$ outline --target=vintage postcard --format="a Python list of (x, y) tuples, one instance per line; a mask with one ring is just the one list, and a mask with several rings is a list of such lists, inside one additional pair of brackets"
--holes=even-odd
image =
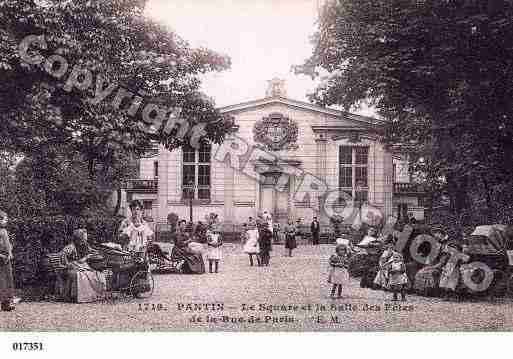
[[(0, 330), (6, 332), (140, 332), (224, 332), (511, 331), (513, 327), (513, 90), (513, 1), (329, 0), (8, 0), (0, 2), (0, 254)], [(44, 342), (15, 342), (12, 351), (43, 351)]]

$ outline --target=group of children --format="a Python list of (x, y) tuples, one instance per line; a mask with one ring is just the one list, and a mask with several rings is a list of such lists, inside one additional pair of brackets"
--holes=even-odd
[(254, 266), (254, 256), (258, 266), (269, 266), (270, 262), (270, 253), (272, 250), (273, 228), (272, 219), (269, 217), (264, 217), (262, 221), (256, 222), (250, 216), (248, 223), (244, 223), (241, 235), (241, 240), (243, 244), (243, 250), (249, 257), (250, 266)]
[[(408, 283), (408, 278), (406, 272), (406, 268), (402, 254), (395, 249), (395, 243), (391, 235), (384, 243), (385, 249), (379, 260), (379, 269), (373, 282), (384, 289), (391, 291), (393, 294), (393, 301), (397, 301), (400, 292), (402, 301), (406, 300), (405, 290)], [(349, 274), (348, 270), (349, 262), (352, 250), (348, 244), (338, 244), (335, 249), (335, 253), (329, 259), (330, 270), (328, 277), (328, 283), (332, 284), (331, 293), (331, 298), (342, 298), (342, 288), (349, 280)]]

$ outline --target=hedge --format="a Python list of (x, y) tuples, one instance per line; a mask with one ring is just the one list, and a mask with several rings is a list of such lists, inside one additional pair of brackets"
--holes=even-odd
[(38, 282), (39, 278), (39, 264), (43, 255), (49, 253), (60, 251), (66, 245), (70, 242), (73, 230), (81, 226), (85, 226), (88, 231), (88, 238), (91, 243), (95, 242), (99, 243), (111, 240), (117, 229), (121, 219), (109, 217), (99, 217), (80, 218), (69, 216), (49, 216), (47, 217), (42, 217), (18, 219), (10, 219), (8, 229), (13, 245), (14, 264), (13, 262), (16, 285), (19, 287), (26, 284), (34, 284)]

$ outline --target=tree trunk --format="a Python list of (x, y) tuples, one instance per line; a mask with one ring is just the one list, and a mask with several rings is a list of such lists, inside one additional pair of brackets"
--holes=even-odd
[(483, 177), (481, 177), (484, 187), (487, 206), (487, 219), (490, 223), (494, 221), (495, 219), (495, 214), (491, 191), (488, 181)]
[(449, 194), (451, 201), (451, 209), (456, 215), (460, 216), (464, 208), (466, 208), (469, 203), (467, 188), (467, 179), (464, 177), (448, 176), (448, 188)]
[(94, 160), (93, 158), (89, 158), (88, 161), (88, 168), (89, 178), (92, 179), (94, 178), (95, 171), (94, 168)]
[(121, 203), (122, 194), (122, 190), (119, 186), (116, 191), (117, 195), (116, 204), (113, 213), (114, 216), (118, 215), (120, 209)]

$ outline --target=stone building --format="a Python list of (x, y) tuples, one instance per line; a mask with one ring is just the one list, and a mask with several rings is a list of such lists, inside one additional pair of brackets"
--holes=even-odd
[[(140, 161), (140, 178), (130, 181), (127, 188), (127, 199), (139, 199), (144, 203), (146, 214), (157, 222), (165, 222), (169, 212), (175, 212), (182, 218), (189, 219), (192, 195), (192, 211), (194, 221), (203, 220), (208, 213), (217, 213), (224, 224), (239, 224), (265, 210), (271, 213), (277, 221), (284, 222), (287, 218), (300, 219), (309, 224), (313, 216), (318, 216), (322, 223), (328, 223), (328, 216), (323, 209), (324, 203), (317, 201), (315, 192), (320, 190), (318, 183), (313, 190), (305, 185), (305, 178), (313, 178), (326, 184), (325, 191), (338, 191), (355, 200), (359, 207), (368, 204), (380, 210), (385, 215), (403, 216), (412, 212), (417, 219), (423, 219), (422, 197), (417, 185), (411, 182), (406, 159), (386, 149), (379, 140), (384, 121), (323, 107), (287, 98), (283, 80), (275, 79), (270, 81), (264, 98), (220, 108), (221, 112), (232, 116), (235, 120), (234, 133), (221, 145), (202, 146), (199, 150), (184, 148), (171, 151), (159, 148)], [(345, 201), (335, 201), (337, 208), (343, 208)]]

